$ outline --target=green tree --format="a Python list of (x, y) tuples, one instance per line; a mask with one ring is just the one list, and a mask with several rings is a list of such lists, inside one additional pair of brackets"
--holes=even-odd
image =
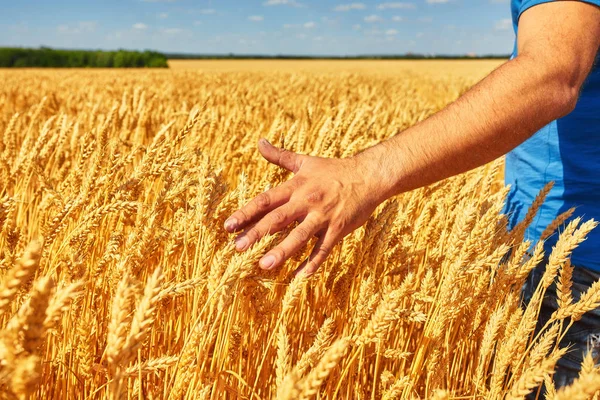
[(121, 50), (117, 51), (107, 51), (59, 50), (44, 47), (37, 49), (11, 48), (0, 48), (0, 67), (86, 67), (117, 68), (137, 67), (168, 68), (167, 59), (163, 54), (147, 51), (141, 52)]

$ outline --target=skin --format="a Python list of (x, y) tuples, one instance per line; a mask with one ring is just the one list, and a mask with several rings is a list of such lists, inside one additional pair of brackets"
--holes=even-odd
[(600, 8), (580, 1), (556, 1), (532, 7), (522, 14), (519, 23), (518, 56), (502, 65), (456, 101), (435, 115), (407, 130), (351, 158), (329, 159), (298, 154), (273, 146), (263, 138), (258, 142), (258, 149), (265, 159), (294, 173), (292, 179), (258, 196), (232, 215), (225, 223), (225, 229), (231, 233), (242, 230), (235, 240), (237, 251), (244, 251), (266, 234), (280, 231), (295, 221), (301, 222), (280, 244), (269, 251), (258, 263), (262, 269), (278, 268), (295, 253), (304, 247), (314, 235), (318, 238), (312, 253), (296, 272), (311, 275), (323, 263), (336, 243), (366, 222), (377, 206), (392, 196), (424, 186), (483, 165), (509, 152), (550, 122), (566, 115), (574, 109), (580, 89), (591, 69), (600, 45)]

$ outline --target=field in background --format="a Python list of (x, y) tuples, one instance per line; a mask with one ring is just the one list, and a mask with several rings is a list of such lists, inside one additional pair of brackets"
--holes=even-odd
[(423, 72), (445, 77), (460, 76), (475, 79), (480, 79), (504, 62), (500, 60), (240, 60), (168, 60), (169, 67), (175, 70), (193, 70), (231, 72), (272, 72), (276, 71), (287, 72), (358, 73), (393, 75), (400, 75), (407, 73)]
[[(342, 241), (315, 276), (292, 279), (292, 271), (310, 254), (308, 246), (278, 271), (259, 271), (256, 261), (284, 235), (268, 236), (245, 254), (236, 253), (222, 223), (231, 213), (259, 193), (290, 178), (288, 173), (262, 161), (255, 147), (260, 136), (299, 152), (328, 157), (348, 157), (405, 129), (447, 105), (497, 65), (498, 61), (173, 61), (169, 70), (0, 70), (0, 274), (0, 398), (303, 399), (522, 398), (545, 382), (545, 394), (559, 399), (586, 398), (600, 388), (600, 376), (588, 357), (579, 381), (567, 390), (555, 391), (552, 381), (555, 362), (566, 353), (556, 343), (572, 321), (597, 305), (600, 291), (597, 286), (576, 302), (570, 295), (570, 252), (596, 224), (577, 220), (562, 228), (560, 238), (543, 279), (528, 308), (521, 308), (519, 290), (529, 271), (544, 257), (539, 244), (530, 257), (522, 237), (547, 192), (543, 189), (524, 222), (510, 231), (501, 212), (507, 191), (500, 182), (501, 160), (469, 173), (394, 198), (381, 205), (367, 223)], [(555, 279), (561, 300), (560, 310), (538, 336), (533, 332), (541, 299)], [(563, 224), (558, 220), (548, 234)]]

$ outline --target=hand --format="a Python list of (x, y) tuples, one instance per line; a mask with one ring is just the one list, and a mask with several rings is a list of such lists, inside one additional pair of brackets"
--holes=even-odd
[(225, 221), (225, 229), (231, 233), (237, 230), (244, 230), (235, 240), (237, 251), (244, 251), (265, 235), (281, 231), (296, 220), (300, 224), (278, 245), (265, 254), (259, 262), (261, 268), (270, 270), (280, 266), (309, 242), (314, 235), (318, 239), (310, 256), (300, 267), (296, 273), (303, 272), (308, 275), (313, 274), (325, 260), (337, 242), (364, 223), (383, 199), (378, 198), (382, 193), (374, 187), (377, 182), (367, 177), (363, 160), (357, 158), (331, 159), (302, 155), (274, 147), (266, 139), (261, 139), (258, 145), (259, 151), (266, 160), (295, 173), (294, 177), (281, 185), (260, 194)]

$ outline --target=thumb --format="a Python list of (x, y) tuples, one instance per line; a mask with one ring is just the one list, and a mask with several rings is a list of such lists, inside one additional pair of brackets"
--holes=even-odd
[(268, 161), (292, 172), (296, 173), (300, 167), (301, 156), (295, 153), (285, 149), (275, 147), (265, 139), (259, 139), (258, 148), (262, 156)]

